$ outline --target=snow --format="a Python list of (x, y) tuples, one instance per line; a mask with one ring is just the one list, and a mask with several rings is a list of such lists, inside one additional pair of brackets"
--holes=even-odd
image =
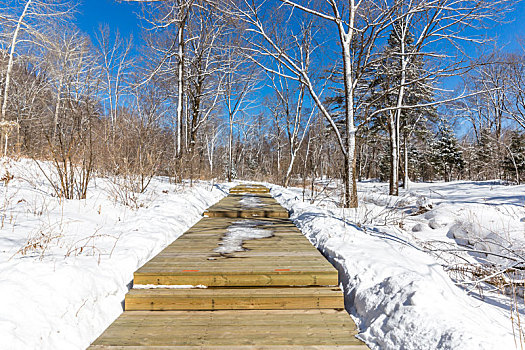
[[(374, 349), (516, 349), (510, 310), (512, 300), (508, 297), (485, 290), (483, 294), (464, 286), (461, 282), (455, 283), (444, 269), (445, 261), (451, 263), (446, 253), (431, 255), (428, 248), (442, 244), (457, 247), (457, 243), (471, 242), (475, 248), (482, 248), (504, 254), (511, 249), (523, 253), (525, 246), (525, 226), (521, 219), (525, 216), (525, 186), (508, 186), (492, 182), (462, 182), (427, 184), (415, 184), (397, 198), (388, 196), (388, 184), (368, 182), (359, 184), (360, 207), (356, 209), (342, 209), (335, 206), (340, 196), (336, 193), (314, 204), (301, 201), (302, 189), (285, 189), (271, 184), (272, 195), (292, 213), (291, 218), (316, 247), (337, 267), (345, 294), (345, 304), (361, 330), (360, 338)], [(475, 263), (480, 258), (479, 254), (464, 253), (459, 257)], [(481, 256), (485, 260), (502, 262), (506, 261), (493, 256)], [(523, 319), (523, 299), (518, 303)], [(514, 332), (519, 333), (515, 325)]]
[(33, 162), (29, 160), (5, 162), (0, 168), (1, 176), (8, 172), (14, 176), (11, 181), (0, 185), (0, 338), (3, 349), (85, 349), (122, 311), (122, 302), (129, 288), (135, 271), (200, 219), (202, 212), (227, 194), (229, 185), (213, 185), (208, 182), (196, 182), (193, 187), (171, 184), (164, 178), (155, 178), (144, 194), (134, 194), (136, 205), (130, 207), (120, 203), (114, 193), (114, 185), (108, 179), (98, 178), (91, 183), (87, 200), (59, 200)]
[(244, 194), (242, 199), (239, 201), (242, 207), (250, 209), (259, 207), (262, 205), (262, 201), (257, 197), (249, 194)]
[(227, 254), (246, 250), (242, 247), (244, 241), (248, 240), (272, 237), (273, 233), (271, 230), (257, 228), (257, 226), (265, 224), (266, 222), (258, 220), (240, 220), (232, 223), (227, 229), (226, 233), (219, 244), (220, 246), (213, 251), (222, 254)]
[(148, 284), (144, 285), (140, 284), (134, 284), (133, 287), (135, 289), (205, 289), (209, 287), (202, 285), (158, 285)]

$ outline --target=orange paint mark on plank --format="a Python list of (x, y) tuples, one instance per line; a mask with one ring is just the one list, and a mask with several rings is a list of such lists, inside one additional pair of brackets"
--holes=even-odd
[(182, 272), (197, 272), (201, 270), (199, 270), (182, 270)]
[(275, 269), (276, 272), (290, 271), (290, 269)]

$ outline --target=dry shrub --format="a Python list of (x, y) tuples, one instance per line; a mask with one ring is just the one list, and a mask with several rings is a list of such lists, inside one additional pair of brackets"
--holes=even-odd
[(37, 254), (40, 260), (42, 260), (48, 250), (52, 245), (56, 245), (60, 241), (63, 236), (62, 227), (58, 224), (56, 225), (42, 226), (35, 232), (31, 234), (28, 238), (26, 242), (15, 254), (24, 256), (32, 254)]
[(99, 168), (106, 174), (110, 181), (109, 193), (118, 202), (136, 208), (140, 206), (138, 202), (138, 194), (144, 193), (151, 182), (152, 178), (161, 171), (161, 165), (166, 162), (167, 146), (168, 142), (165, 131), (154, 122), (139, 117), (132, 113), (124, 113), (112, 124), (106, 123), (106, 134), (105, 141), (101, 146), (100, 153), (104, 155), (100, 160)]

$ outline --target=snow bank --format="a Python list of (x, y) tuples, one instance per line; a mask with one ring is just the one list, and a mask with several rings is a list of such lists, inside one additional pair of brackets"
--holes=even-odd
[[(469, 295), (452, 281), (438, 261), (420, 248), (425, 241), (446, 240), (455, 242), (446, 236), (449, 231), (460, 232), (454, 225), (475, 221), (485, 229), (490, 222), (492, 231), (506, 220), (506, 235), (516, 237), (516, 225), (525, 214), (522, 200), (517, 200), (516, 193), (524, 193), (525, 188), (518, 189), (501, 186), (491, 193), (492, 184), (485, 186), (473, 183), (432, 185), (421, 184), (398, 198), (387, 196), (385, 184), (360, 184), (360, 209), (340, 209), (335, 206), (337, 195), (317, 205), (300, 202), (301, 190), (271, 186), (272, 193), (281, 204), (291, 211), (291, 218), (315, 246), (319, 248), (340, 272), (341, 283), (345, 292), (345, 302), (347, 309), (355, 319), (361, 331), (360, 338), (374, 349), (515, 349), (515, 344), (509, 310), (503, 302), (499, 304), (488, 298), (481, 300)], [(515, 220), (511, 222), (501, 212), (511, 212)], [(520, 224), (521, 240), (515, 241), (518, 246), (523, 241), (523, 223)], [(468, 234), (461, 234), (460, 240), (471, 234), (481, 234), (478, 229)]]
[(136, 270), (200, 219), (203, 211), (227, 194), (229, 186), (197, 181), (193, 187), (170, 184), (167, 179), (155, 178), (145, 194), (134, 194), (138, 209), (133, 209), (116, 202), (114, 194), (115, 187), (106, 179), (97, 179), (93, 181), (86, 200), (59, 200), (31, 160), (2, 164), (0, 177), (7, 171), (15, 177), (8, 183), (0, 184), (0, 336), (2, 349), (85, 349), (122, 311), (122, 302)]

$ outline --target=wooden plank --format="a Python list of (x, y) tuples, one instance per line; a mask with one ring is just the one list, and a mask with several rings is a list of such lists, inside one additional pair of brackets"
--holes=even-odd
[(224, 287), (229, 286), (231, 287), (244, 286), (333, 286), (338, 285), (338, 277), (337, 272), (321, 272), (308, 274), (303, 272), (294, 273), (288, 272), (279, 273), (279, 272), (270, 273), (256, 272), (232, 273), (229, 272), (223, 273), (218, 272), (213, 274), (208, 273), (190, 272), (176, 274), (159, 271), (160, 272), (142, 273), (135, 273), (134, 284), (141, 284), (168, 285), (202, 285), (210, 287)]
[(145, 310), (149, 311), (160, 310), (231, 310), (254, 309), (264, 310), (289, 309), (344, 309), (344, 302), (342, 291), (338, 288), (319, 287), (315, 288), (263, 288), (211, 289), (133, 289), (126, 295), (125, 304), (125, 310)]
[(215, 210), (211, 211), (205, 211), (203, 215), (211, 218), (216, 217), (239, 218), (288, 218), (290, 214), (286, 211), (280, 210)]
[(132, 347), (151, 346), (166, 348), (172, 347), (176, 349), (192, 349), (221, 347), (231, 349), (240, 348), (252, 349), (270, 346), (274, 349), (305, 349), (310, 348), (341, 349), (345, 346), (349, 349), (366, 349), (363, 343), (354, 337), (357, 329), (346, 312), (330, 310), (323, 314), (321, 310), (290, 310), (282, 311), (246, 310), (246, 311), (152, 312), (126, 312), (100, 337), (95, 341), (90, 349), (116, 349), (120, 346)]
[[(152, 259), (149, 263), (167, 263), (201, 262), (201, 263), (209, 257), (215, 259), (215, 264), (228, 263), (228, 264), (240, 262), (253, 264), (262, 263), (267, 264), (269, 260), (267, 256), (257, 255), (250, 255), (243, 257), (229, 257), (218, 254), (210, 257), (209, 255), (180, 255), (174, 254), (169, 256), (165, 255), (160, 255)], [(324, 265), (329, 264), (326, 260), (318, 255), (306, 256), (302, 255), (294, 255), (282, 256), (278, 255), (271, 258), (274, 261), (278, 261), (279, 266), (283, 262), (301, 263), (302, 262), (310, 263), (310, 265)]]
[(255, 193), (259, 194), (268, 193), (271, 191), (269, 189), (263, 186), (257, 185), (239, 185), (230, 189), (230, 194), (243, 193)]
[[(258, 193), (260, 194), (246, 196), (246, 195), (231, 194), (230, 196), (226, 197), (205, 211), (204, 216), (210, 217), (247, 218), (253, 217), (268, 218), (274, 217), (279, 218), (288, 218), (289, 216), (288, 212), (281, 206), (268, 194)], [(251, 201), (249, 205), (244, 204), (243, 200), (249, 198), (256, 199)]]
[[(361, 350), (368, 349), (361, 344), (357, 345), (323, 345), (319, 346), (301, 345), (266, 345), (262, 346), (258, 345), (255, 349), (262, 350)], [(200, 346), (193, 346), (167, 346), (157, 347), (157, 349), (170, 350), (194, 350), (198, 349), (215, 350), (252, 350), (255, 348), (251, 345), (228, 345), (224, 346), (208, 345), (205, 348)], [(101, 345), (93, 345), (88, 348), (94, 350), (134, 350), (151, 349), (151, 346), (123, 346)]]

